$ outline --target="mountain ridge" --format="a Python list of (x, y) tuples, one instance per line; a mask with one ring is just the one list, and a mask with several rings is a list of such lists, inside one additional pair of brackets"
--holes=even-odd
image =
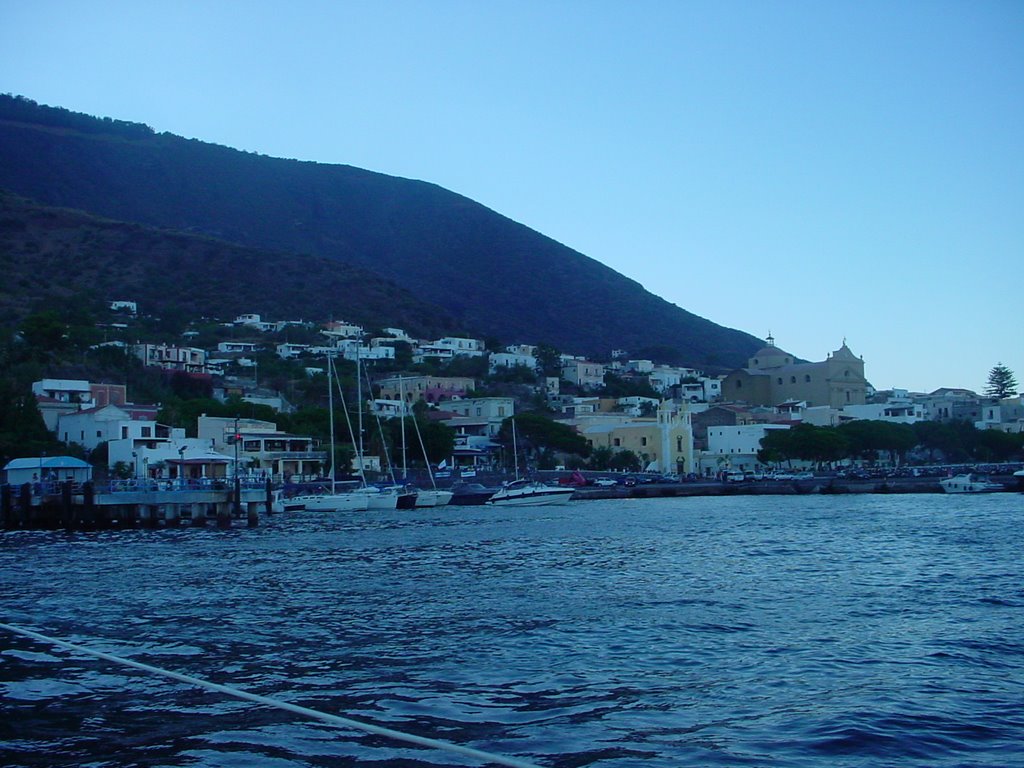
[(697, 316), (646, 291), (639, 283), (560, 243), (474, 201), (430, 182), (389, 176), (351, 166), (270, 157), (152, 131), (147, 125), (93, 118), (8, 96), (0, 98), (0, 186), (46, 205), (76, 208), (112, 219), (207, 235), (249, 248), (322, 256), (357, 265), (397, 284), (430, 305), (444, 306), (456, 323), (475, 333), (513, 342), (547, 343), (569, 352), (600, 356), (617, 347), (635, 351), (656, 346), (678, 350), (680, 361), (699, 367), (738, 366), (762, 344), (761, 340)]

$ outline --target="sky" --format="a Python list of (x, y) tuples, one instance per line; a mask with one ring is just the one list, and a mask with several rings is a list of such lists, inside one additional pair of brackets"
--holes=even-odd
[(930, 391), (943, 386), (984, 390), (990, 368), (1002, 362), (1024, 381), (1024, 2), (941, 2), (746, 2), (561, 0), (204, 2), (0, 0), (0, 91), (90, 114), (146, 123), (154, 129), (272, 156), (348, 165), (430, 182), (467, 196), (628, 276), (663, 298), (710, 321), (766, 338), (801, 358), (820, 361), (844, 342), (864, 359), (867, 377), (875, 387)]

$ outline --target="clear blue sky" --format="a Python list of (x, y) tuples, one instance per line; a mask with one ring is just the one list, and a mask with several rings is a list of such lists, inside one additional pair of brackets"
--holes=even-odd
[(345, 164), (435, 183), (466, 195), (627, 275), (662, 297), (719, 324), (766, 336), (800, 357), (818, 361), (846, 339), (876, 387), (930, 390), (944, 385), (983, 389), (989, 368), (1001, 361), (1024, 380), (1024, 2), (609, 2), (578, 0), (495, 2), (81, 2), (0, 0), (0, 90), (89, 114), (145, 122), (156, 129), (274, 156)]

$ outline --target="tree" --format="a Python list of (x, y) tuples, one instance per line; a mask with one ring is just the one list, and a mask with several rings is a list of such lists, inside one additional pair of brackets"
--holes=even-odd
[(641, 459), (632, 451), (627, 449), (614, 453), (609, 463), (609, 469), (625, 471), (632, 471), (636, 472), (641, 470)]
[[(572, 427), (537, 413), (525, 413), (514, 416), (519, 450), (532, 450), (536, 452), (545, 449), (586, 457), (590, 451), (590, 446), (586, 439)], [(503, 423), (497, 440), (511, 449), (512, 442), (511, 423), (511, 416)]]
[(1010, 397), (1016, 394), (1018, 383), (1012, 371), (1000, 362), (990, 370), (988, 378), (987, 387), (985, 391), (986, 395), (1000, 399)]

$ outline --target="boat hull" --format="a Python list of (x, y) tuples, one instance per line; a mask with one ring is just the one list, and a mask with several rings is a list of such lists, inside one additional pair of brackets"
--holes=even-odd
[(574, 493), (574, 489), (550, 488), (536, 488), (532, 489), (499, 490), (485, 503), (489, 506), (542, 506), (567, 504)]
[(1000, 484), (976, 477), (965, 475), (960, 475), (940, 481), (940, 485), (944, 492), (952, 494), (965, 493), (990, 493), (1004, 490), (1004, 487)]
[(451, 501), (454, 495), (451, 491), (439, 490), (435, 490), (425, 491), (421, 490), (416, 493), (415, 507), (435, 507), (448, 505)]
[(332, 512), (365, 511), (368, 509), (366, 497), (362, 494), (352, 493), (333, 493), (293, 497), (287, 501), (289, 505), (296, 505), (301, 504), (305, 510), (311, 511)]

